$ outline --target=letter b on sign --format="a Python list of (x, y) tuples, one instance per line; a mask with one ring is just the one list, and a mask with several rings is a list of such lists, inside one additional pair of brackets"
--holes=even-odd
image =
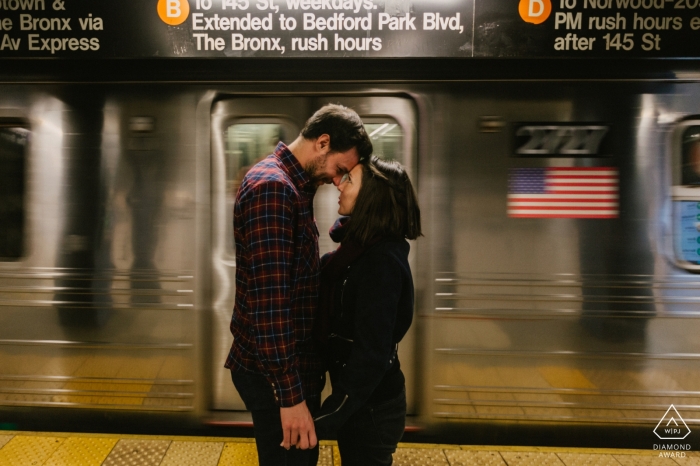
[(166, 0), (166, 16), (170, 18), (177, 18), (182, 14), (181, 10), (180, 5), (178, 0)]
[(158, 0), (157, 9), (160, 19), (167, 24), (173, 26), (179, 25), (186, 21), (190, 11), (188, 0)]
[(519, 14), (524, 21), (534, 24), (539, 24), (545, 21), (550, 16), (552, 8), (551, 0), (520, 0), (519, 7)]

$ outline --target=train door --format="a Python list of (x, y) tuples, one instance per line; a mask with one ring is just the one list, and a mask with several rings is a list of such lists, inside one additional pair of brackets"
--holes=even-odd
[[(328, 96), (270, 97), (234, 97), (218, 101), (213, 107), (212, 120), (212, 209), (212, 293), (213, 307), (212, 372), (212, 410), (245, 410), (244, 405), (233, 386), (228, 371), (223, 368), (232, 340), (229, 327), (235, 297), (235, 260), (233, 234), (233, 205), (237, 190), (248, 169), (273, 151), (279, 140), (289, 144), (297, 137), (305, 122), (315, 110), (328, 103), (338, 103), (355, 109), (362, 118), (373, 142), (375, 154), (384, 158), (397, 160), (406, 166), (414, 181), (416, 177), (414, 162), (416, 158), (416, 115), (411, 101), (402, 97), (346, 96)], [(320, 187), (314, 200), (314, 213), (320, 233), (320, 253), (324, 254), (337, 246), (329, 238), (327, 232), (337, 217), (337, 204), (338, 192), (332, 184)], [(407, 380), (409, 409), (414, 406), (413, 383), (415, 376), (415, 333), (410, 332), (402, 342), (400, 356)]]

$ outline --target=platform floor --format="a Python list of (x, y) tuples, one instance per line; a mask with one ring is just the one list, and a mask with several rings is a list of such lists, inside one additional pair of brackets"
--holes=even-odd
[[(0, 432), (0, 466), (167, 466), (257, 466), (257, 454), (252, 439), (236, 438), (147, 436), (99, 434), (12, 432)], [(401, 444), (393, 459), (396, 466), (590, 466), (700, 466), (700, 452), (672, 452), (676, 457), (668, 457), (671, 452), (635, 450), (476, 446), (420, 444)], [(337, 466), (341, 464), (337, 446), (332, 442), (321, 442), (319, 466)]]

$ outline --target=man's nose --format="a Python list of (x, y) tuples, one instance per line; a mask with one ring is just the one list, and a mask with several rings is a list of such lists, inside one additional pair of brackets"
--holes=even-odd
[(340, 182), (342, 179), (342, 175), (339, 175), (332, 178), (332, 182), (335, 186), (339, 188), (340, 186)]

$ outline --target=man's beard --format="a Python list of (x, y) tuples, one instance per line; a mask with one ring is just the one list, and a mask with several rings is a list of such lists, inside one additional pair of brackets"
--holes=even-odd
[(317, 185), (327, 183), (329, 182), (328, 178), (325, 176), (324, 171), (326, 164), (327, 155), (321, 155), (307, 162), (307, 164), (303, 167), (305, 171), (310, 178), (312, 183)]

